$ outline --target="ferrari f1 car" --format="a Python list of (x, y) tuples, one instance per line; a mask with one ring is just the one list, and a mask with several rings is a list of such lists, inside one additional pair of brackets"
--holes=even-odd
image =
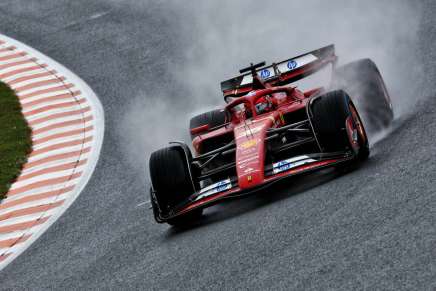
[[(338, 67), (333, 44), (314, 51), (268, 66), (263, 62), (240, 70), (241, 75), (220, 83), (226, 104), (221, 108), (195, 116), (189, 121), (194, 156), (186, 144), (174, 141), (168, 147), (152, 152), (149, 163), (151, 180), (150, 196), (154, 216), (157, 222), (166, 222), (173, 225), (182, 225), (197, 219), (202, 215), (203, 209), (225, 199), (245, 195), (281, 179), (328, 167), (349, 167), (366, 159), (369, 155), (368, 137), (366, 130), (374, 132), (388, 126), (393, 117), (391, 102), (385, 85), (378, 69), (370, 59), (363, 59)], [(291, 84), (329, 65), (333, 68), (332, 81), (328, 89), (321, 87), (304, 92)]]

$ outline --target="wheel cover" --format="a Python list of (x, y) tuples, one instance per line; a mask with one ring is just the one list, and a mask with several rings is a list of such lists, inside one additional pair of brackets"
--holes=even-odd
[(363, 124), (353, 104), (350, 104), (349, 106), (351, 114), (353, 120), (358, 133), (362, 143), (362, 145), (366, 144), (368, 140), (367, 137), (366, 132), (364, 128)]
[(346, 124), (347, 133), (351, 146), (356, 154), (359, 152), (360, 148), (366, 146), (368, 142), (367, 136), (362, 122), (358, 114), (356, 109), (352, 103), (349, 103), (349, 107), (350, 115), (347, 119)]

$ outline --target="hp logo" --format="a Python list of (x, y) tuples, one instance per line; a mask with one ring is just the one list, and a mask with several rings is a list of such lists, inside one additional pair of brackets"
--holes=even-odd
[(261, 71), (260, 74), (261, 78), (264, 79), (268, 78), (270, 75), (270, 71), (267, 69), (265, 69)]
[(291, 61), (288, 61), (287, 66), (290, 70), (295, 69), (297, 66), (297, 62), (293, 60), (289, 60)]

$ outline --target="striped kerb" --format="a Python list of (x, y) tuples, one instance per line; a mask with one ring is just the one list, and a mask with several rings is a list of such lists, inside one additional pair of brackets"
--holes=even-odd
[(39, 60), (29, 52), (24, 51), (0, 39), (0, 80), (10, 86), (16, 93), (20, 100), (23, 109), (23, 113), (32, 131), (33, 148), (20, 176), (12, 185), (5, 199), (0, 202), (0, 264), (15, 252), (16, 248), (31, 238), (63, 205), (77, 185), (77, 181), (81, 178), (83, 170), (87, 165), (93, 144), (93, 138), (95, 126), (92, 108), (87, 99), (76, 85), (47, 64)]

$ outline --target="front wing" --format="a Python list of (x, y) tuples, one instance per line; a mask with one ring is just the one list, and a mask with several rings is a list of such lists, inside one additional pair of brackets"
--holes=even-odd
[[(167, 215), (163, 215), (157, 211), (154, 211), (154, 215), (157, 222), (162, 223), (177, 216), (185, 214), (196, 209), (211, 206), (225, 199), (234, 198), (244, 196), (260, 190), (282, 179), (300, 174), (317, 170), (346, 162), (352, 160), (355, 156), (350, 152), (338, 152), (336, 153), (325, 153), (311, 154), (299, 156), (288, 159), (269, 165), (265, 167), (265, 178), (262, 184), (250, 189), (242, 190), (238, 187), (238, 183), (236, 178), (229, 178), (210, 185), (191, 195), (188, 199), (172, 209)], [(156, 204), (156, 197), (152, 188), (151, 195), (152, 203)]]

